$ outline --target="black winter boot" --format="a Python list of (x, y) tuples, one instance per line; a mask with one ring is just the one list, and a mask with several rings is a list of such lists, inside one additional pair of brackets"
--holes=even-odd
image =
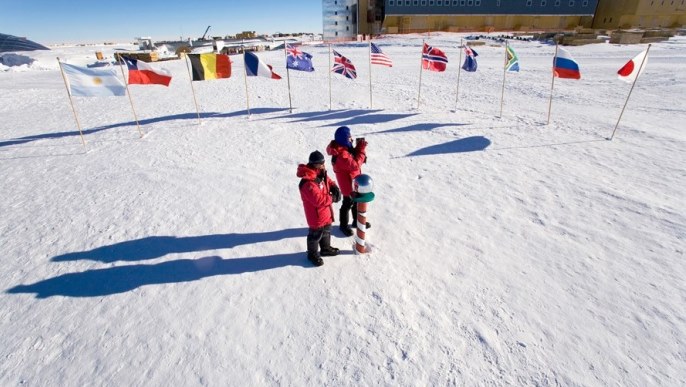
[(352, 236), (354, 233), (351, 227), (346, 225), (346, 226), (341, 225), (340, 227), (340, 231), (346, 236)]
[[(366, 222), (366, 229), (367, 229), (371, 228), (371, 224), (368, 222)], [(353, 222), (352, 226), (353, 228), (357, 228), (356, 225), (357, 227), (357, 222)]]
[(330, 246), (327, 248), (322, 248), (320, 253), (322, 257), (323, 256), (335, 256), (339, 254), (339, 249), (334, 247), (330, 247)]
[(323, 260), (319, 254), (313, 253), (308, 252), (308, 260), (318, 267), (323, 265), (324, 264)]

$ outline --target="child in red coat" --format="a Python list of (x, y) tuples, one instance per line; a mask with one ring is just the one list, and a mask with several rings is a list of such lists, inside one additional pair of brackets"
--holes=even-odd
[(340, 201), (341, 193), (335, 182), (327, 176), (324, 155), (318, 151), (310, 153), (308, 164), (299, 164), (296, 175), (301, 178), (299, 189), (309, 229), (307, 240), (307, 251), (308, 259), (316, 266), (324, 265), (321, 256), (334, 256), (339, 253), (339, 249), (330, 246), (331, 232), (331, 225), (334, 221), (332, 203)]

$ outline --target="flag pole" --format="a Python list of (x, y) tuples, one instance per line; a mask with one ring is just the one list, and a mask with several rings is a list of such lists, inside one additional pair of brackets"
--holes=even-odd
[(201, 123), (198, 105), (193, 85), (193, 81), (189, 64), (188, 63), (190, 59), (189, 59), (187, 55), (186, 54), (186, 58), (184, 60), (186, 64), (188, 72), (192, 93), (198, 119), (198, 124), (200, 124)]
[(637, 80), (643, 68), (646, 59), (647, 59), (651, 44), (649, 44), (647, 49), (646, 51), (646, 55), (644, 56), (640, 66), (636, 77), (633, 82), (630, 90), (617, 122), (615, 127), (610, 138), (607, 140), (612, 140), (618, 127), (620, 121), (622, 117), (629, 100), (631, 94), (633, 90)]
[(137, 125), (140, 136), (141, 139), (144, 135), (138, 120), (136, 112), (134, 108), (130, 91), (128, 87), (128, 82), (123, 69), (123, 60), (121, 55), (120, 54), (117, 58), (120, 65), (121, 72), (123, 77), (127, 93), (135, 120)]
[(462, 62), (461, 57), (462, 59), (463, 43), (463, 39), (461, 38), (459, 50), (459, 57), (457, 69), (458, 69), (457, 85), (456, 90), (455, 110), (457, 110), (457, 106), (459, 95), (459, 87), (461, 71), (460, 63)]
[(423, 59), (425, 43), (425, 40), (422, 41), (422, 47), (420, 59), (420, 68), (419, 87), (417, 103), (417, 109), (419, 109), (420, 105), (421, 87), (422, 83), (423, 63)]
[(288, 87), (289, 107), (289, 113), (292, 113), (292, 103), (291, 94), (290, 79), (290, 75), (288, 66), (287, 49), (287, 44), (284, 40), (284, 52), (286, 60), (287, 80)]
[(504, 95), (506, 76), (507, 68), (507, 59), (508, 55), (507, 54), (508, 42), (506, 39), (505, 52), (505, 60), (503, 68), (503, 78), (501, 95), (500, 112), (498, 117), (501, 118), (502, 116), (503, 107)]
[(61, 72), (68, 95), (70, 103), (80, 135), (83, 145), (86, 146), (86, 144), (79, 120), (74, 106), (72, 97), (70, 92), (69, 89), (68, 83), (62, 67), (61, 62), (59, 57), (57, 57), (57, 60), (60, 67)]
[[(549, 102), (549, 107), (548, 114), (547, 125), (550, 123), (551, 109), (552, 104), (553, 92), (555, 77), (555, 59), (554, 60), (552, 72), (552, 80), (550, 97)], [(556, 40), (556, 45), (555, 54), (554, 58), (557, 58), (558, 50), (558, 45)]]
[(370, 38), (369, 45), (369, 72), (370, 70), (369, 77), (370, 97), (370, 108), (371, 110), (373, 106), (372, 93), (372, 73), (371, 54), (371, 40)]
[(250, 111), (249, 96), (247, 78), (247, 68), (245, 68), (245, 50), (243, 54), (244, 58), (244, 79), (245, 83), (246, 99), (248, 119), (250, 119), (251, 115)]
[(329, 79), (329, 97), (330, 102), (329, 107), (329, 111), (333, 110), (332, 109), (332, 92), (331, 87), (332, 89), (331, 82), (331, 54), (331, 45), (329, 42), (329, 57), (328, 55), (329, 63), (329, 73), (328, 71)]

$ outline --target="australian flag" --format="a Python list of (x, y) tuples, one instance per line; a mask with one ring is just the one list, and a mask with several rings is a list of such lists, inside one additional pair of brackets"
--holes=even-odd
[(335, 62), (332, 71), (340, 74), (345, 76), (350, 79), (355, 79), (357, 76), (355, 67), (349, 59), (343, 56), (334, 50), (333, 49), (334, 58)]
[(466, 56), (465, 61), (462, 67), (465, 71), (472, 72), (478, 71), (477, 70), (477, 62), (475, 58), (478, 56), (477, 52), (471, 48), (469, 46), (465, 45), (464, 49)]
[(311, 72), (315, 70), (312, 63), (312, 56), (308, 53), (302, 51), (297, 48), (286, 43), (286, 50), (287, 54), (286, 61), (286, 68), (294, 70)]

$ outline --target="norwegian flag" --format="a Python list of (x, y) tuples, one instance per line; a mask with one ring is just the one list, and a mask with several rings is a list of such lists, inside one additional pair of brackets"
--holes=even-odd
[(446, 70), (447, 65), (448, 61), (447, 57), (444, 52), (425, 43), (424, 42), (422, 57), (422, 63), (423, 69), (433, 71), (442, 72)]
[(349, 59), (341, 55), (337, 51), (333, 50), (334, 58), (335, 62), (332, 71), (340, 74), (345, 76), (350, 79), (355, 79), (357, 76), (355, 67)]

